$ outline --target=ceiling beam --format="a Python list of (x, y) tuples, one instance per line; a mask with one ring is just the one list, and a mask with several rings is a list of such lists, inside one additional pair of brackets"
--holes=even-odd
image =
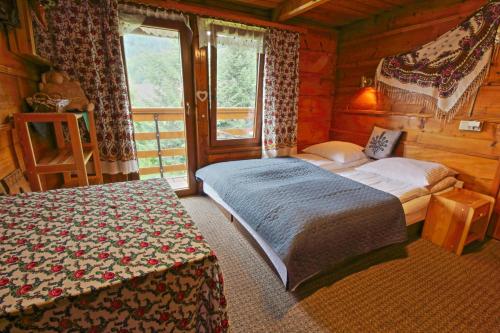
[(207, 7), (200, 5), (184, 3), (172, 0), (126, 0), (129, 2), (141, 4), (156, 7), (174, 10), (201, 16), (218, 18), (224, 20), (239, 22), (245, 24), (274, 28), (298, 32), (301, 33), (307, 33), (307, 28), (305, 27), (283, 24), (276, 22), (272, 22), (268, 20), (260, 19), (250, 15), (229, 10)]
[(273, 12), (273, 17), (274, 21), (282, 22), (292, 18), (312, 9), (325, 3), (331, 0), (287, 0), (276, 8)]

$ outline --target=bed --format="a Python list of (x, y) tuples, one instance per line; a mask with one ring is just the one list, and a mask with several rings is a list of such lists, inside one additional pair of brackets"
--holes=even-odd
[(0, 331), (86, 331), (173, 331), (177, 330), (197, 332), (227, 331), (228, 324), (222, 274), (216, 256), (191, 220), (166, 181), (159, 179), (71, 189), (65, 189), (0, 198)]
[(323, 271), (328, 267), (347, 258), (366, 253), (388, 245), (403, 242), (407, 239), (404, 214), (401, 204), (397, 198), (390, 194), (338, 175), (297, 158), (277, 158), (275, 159), (249, 160), (219, 163), (205, 167), (197, 171), (196, 176), (203, 181), (204, 190), (242, 222), (263, 248), (272, 250), (270, 257), (273, 263), (276, 256), (286, 268), (286, 274), (280, 275), (287, 289), (293, 290), (304, 281)]
[[(289, 158), (228, 162), (206, 167), (197, 172), (197, 176), (203, 183), (203, 191), (238, 220), (264, 251), (270, 260), (287, 289), (294, 290), (303, 282), (345, 259), (366, 253), (388, 245), (404, 242), (406, 238), (406, 225), (423, 219), (431, 193), (429, 189), (387, 180), (372, 174), (357, 171), (356, 167), (371, 161), (366, 159), (355, 162), (341, 163), (309, 154), (303, 154)], [(302, 170), (308, 170), (312, 176), (303, 177)], [(266, 192), (275, 193), (270, 197)], [(331, 203), (344, 202), (338, 205)]]

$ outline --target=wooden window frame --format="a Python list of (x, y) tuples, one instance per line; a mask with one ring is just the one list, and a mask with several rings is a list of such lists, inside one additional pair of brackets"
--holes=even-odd
[(260, 147), (262, 140), (262, 126), (263, 104), (264, 67), (264, 54), (262, 53), (257, 54), (257, 75), (255, 111), (254, 126), (255, 126), (253, 138), (236, 139), (229, 139), (223, 140), (217, 139), (217, 48), (211, 44), (210, 49), (209, 65), (208, 72), (210, 73), (209, 92), (210, 96), (209, 111), (209, 124), (210, 148), (229, 147)]
[[(197, 150), (195, 110), (194, 77), (194, 61), (192, 53), (192, 47), (191, 42), (187, 36), (190, 33), (188, 28), (183, 22), (147, 17), (142, 25), (154, 28), (160, 28), (177, 30), (180, 34), (181, 62), (183, 82), (185, 109), (185, 132), (188, 188), (176, 190), (176, 194), (180, 197), (196, 194), (198, 192), (196, 179), (194, 175), (197, 169)], [(121, 37), (122, 57), (125, 69), (125, 75), (128, 75), (125, 56), (123, 37)], [(133, 108), (129, 94), (129, 102), (131, 113)], [(127, 76), (127, 89), (130, 90), (128, 78)], [(190, 103), (188, 107), (186, 103)]]

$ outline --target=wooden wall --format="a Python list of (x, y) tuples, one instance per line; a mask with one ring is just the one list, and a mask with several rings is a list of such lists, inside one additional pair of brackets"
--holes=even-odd
[(25, 97), (31, 95), (35, 92), (39, 78), (37, 70), (35, 66), (26, 62), (9, 50), (8, 38), (5, 29), (0, 32), (0, 180), (20, 166), (19, 164), (14, 147), (17, 143), (12, 140), (11, 126), (8, 120), (9, 115), (21, 111), (23, 106), (23, 101)]
[(329, 31), (313, 30), (309, 30), (308, 34), (304, 34), (301, 39), (300, 60), (300, 81), (299, 104), (298, 133), (298, 150), (303, 149), (310, 145), (326, 141), (328, 140), (334, 94), (334, 84), (336, 57), (337, 34)]
[[(347, 26), (339, 32), (337, 71), (335, 86), (336, 93), (330, 134), (331, 138), (348, 140), (365, 145), (373, 126), (404, 129), (406, 134), (398, 148), (398, 153), (417, 158), (436, 160), (458, 170), (467, 187), (485, 193), (497, 196), (500, 179), (500, 146), (498, 142), (500, 138), (500, 92), (500, 55), (495, 59), (491, 69), (490, 76), (480, 90), (472, 116), (473, 120), (483, 120), (485, 124), (482, 133), (458, 131), (459, 119), (469, 119), (464, 109), (453, 121), (446, 123), (434, 119), (419, 106), (397, 104), (378, 94), (372, 89), (360, 90), (359, 85), (362, 74), (373, 78), (377, 65), (381, 58), (410, 50), (434, 39), (443, 33), (453, 28), (484, 4), (486, 0), (439, 0), (398, 10)], [(500, 203), (496, 210), (500, 213)]]

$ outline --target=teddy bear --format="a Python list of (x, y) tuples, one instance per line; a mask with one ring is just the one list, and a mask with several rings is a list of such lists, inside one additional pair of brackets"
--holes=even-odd
[(69, 100), (69, 104), (64, 108), (67, 110), (76, 110), (93, 112), (95, 107), (94, 104), (89, 101), (84, 92), (79, 82), (71, 79), (66, 72), (52, 70), (42, 74), (41, 79), (42, 83), (39, 83), (39, 89), (41, 93), (44, 93), (52, 97), (56, 97)]

